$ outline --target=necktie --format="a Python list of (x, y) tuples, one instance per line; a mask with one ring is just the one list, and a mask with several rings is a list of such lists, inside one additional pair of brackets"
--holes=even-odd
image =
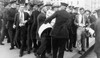
[(82, 14), (82, 19), (81, 23), (83, 24), (83, 16)]
[(23, 15), (24, 14), (20, 13), (20, 21), (22, 24), (23, 20)]

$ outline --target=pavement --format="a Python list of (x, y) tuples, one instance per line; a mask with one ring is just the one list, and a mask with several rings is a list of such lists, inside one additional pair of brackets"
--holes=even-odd
[(97, 58), (97, 57), (94, 51), (92, 51), (89, 53), (90, 54), (85, 57), (86, 58)]
[[(16, 48), (13, 50), (9, 50), (10, 46), (10, 43), (7, 43), (7, 42), (6, 38), (3, 43), (6, 45), (0, 45), (0, 58), (36, 58), (34, 54), (35, 53), (27, 54), (27, 52), (24, 53), (26, 54), (22, 57), (19, 57), (19, 52), (20, 50)], [(73, 48), (74, 51), (72, 52), (66, 52), (65, 50), (64, 57), (65, 58), (78, 58), (82, 55), (77, 54), (77, 49)], [(91, 39), (90, 42), (94, 41), (94, 39)], [(93, 44), (93, 43), (92, 42), (92, 44)], [(90, 44), (90, 46), (91, 46), (91, 45)], [(91, 53), (91, 55), (92, 55), (92, 54)], [(93, 55), (94, 55), (94, 54), (93, 53)], [(90, 58), (91, 58), (91, 57), (90, 56)]]
[[(19, 57), (19, 52), (20, 50), (16, 48), (13, 50), (9, 50), (10, 46), (10, 43), (7, 43), (6, 38), (3, 43), (6, 45), (0, 45), (0, 58), (36, 58), (34, 54), (35, 53), (27, 54), (27, 52), (23, 53), (26, 54), (22, 57)], [(77, 54), (76, 50), (72, 52), (66, 52), (65, 50), (64, 57), (65, 58), (71, 58), (76, 54)]]

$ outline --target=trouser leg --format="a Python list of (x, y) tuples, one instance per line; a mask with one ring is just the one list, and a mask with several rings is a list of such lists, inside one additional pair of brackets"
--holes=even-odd
[(89, 45), (89, 37), (86, 37), (86, 46), (88, 49)]
[(14, 47), (13, 39), (14, 41), (13, 36), (13, 29), (8, 29), (8, 31), (10, 39), (11, 44), (11, 48), (15, 48)]
[(27, 44), (29, 54), (32, 47), (32, 41), (30, 36), (30, 32), (31, 26), (29, 24), (27, 31)]
[(5, 27), (2, 27), (1, 33), (0, 42), (1, 44), (3, 40), (4, 40), (5, 36)]
[(85, 31), (83, 31), (82, 34), (81, 43), (82, 51), (85, 51)]
[(27, 48), (26, 41), (27, 40), (26, 37), (27, 37), (26, 34), (27, 33), (26, 28), (24, 25), (22, 28), (21, 26), (21, 35), (20, 33), (21, 37), (21, 45), (20, 52), (20, 56), (23, 56), (23, 53), (26, 48)]
[(58, 58), (63, 58), (64, 54), (64, 49), (66, 41), (66, 39), (62, 38), (61, 39), (60, 38), (58, 42), (59, 44), (59, 51)]
[(41, 44), (37, 51), (37, 54), (41, 55), (44, 51), (46, 48), (47, 40), (46, 42), (46, 37), (42, 37), (41, 42)]
[(15, 44), (17, 48), (20, 48), (21, 47), (20, 36), (20, 31), (21, 30), (17, 29), (15, 34), (14, 41)]
[(76, 47), (76, 34), (74, 34), (73, 39), (73, 47)]
[(5, 35), (7, 39), (8, 44), (10, 42), (10, 38), (8, 33), (8, 29), (6, 27), (5, 30)]
[(57, 58), (58, 46), (58, 39), (57, 38), (53, 38), (53, 58)]
[(77, 30), (77, 42), (76, 47), (77, 45), (78, 50), (81, 50), (81, 36), (83, 31), (81, 27), (80, 26)]

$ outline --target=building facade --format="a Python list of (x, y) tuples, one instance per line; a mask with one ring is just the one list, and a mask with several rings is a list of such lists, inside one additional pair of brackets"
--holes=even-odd
[(100, 0), (39, 0), (42, 1), (45, 3), (51, 2), (52, 3), (58, 3), (59, 5), (60, 2), (64, 2), (69, 4), (70, 5), (77, 6), (78, 7), (82, 7), (86, 9), (88, 9), (92, 11), (94, 11), (96, 9), (100, 8)]

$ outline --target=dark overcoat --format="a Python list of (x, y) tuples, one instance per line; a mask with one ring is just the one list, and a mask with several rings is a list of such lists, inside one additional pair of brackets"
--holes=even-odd
[(17, 8), (13, 8), (9, 9), (8, 13), (7, 11), (8, 17), (7, 22), (8, 20), (7, 28), (9, 29), (13, 29), (14, 18), (16, 13), (19, 12), (15, 9)]
[(94, 21), (94, 22), (91, 26), (93, 30), (94, 28), (95, 34), (95, 43), (94, 50), (98, 55), (99, 57), (100, 53), (100, 10), (98, 10), (97, 13), (98, 17), (96, 21)]
[(53, 37), (60, 38), (68, 38), (69, 34), (68, 36), (68, 27), (70, 26), (68, 26), (70, 22), (70, 19), (71, 15), (65, 10), (62, 10), (55, 12), (53, 15), (46, 19), (45, 23), (51, 22), (52, 19), (56, 18), (56, 21), (54, 26), (51, 32), (51, 36)]
[(36, 34), (37, 28), (37, 18), (40, 13), (38, 10), (34, 10), (36, 11), (33, 11), (31, 17), (31, 21), (30, 21), (32, 24), (31, 31), (31, 35)]

